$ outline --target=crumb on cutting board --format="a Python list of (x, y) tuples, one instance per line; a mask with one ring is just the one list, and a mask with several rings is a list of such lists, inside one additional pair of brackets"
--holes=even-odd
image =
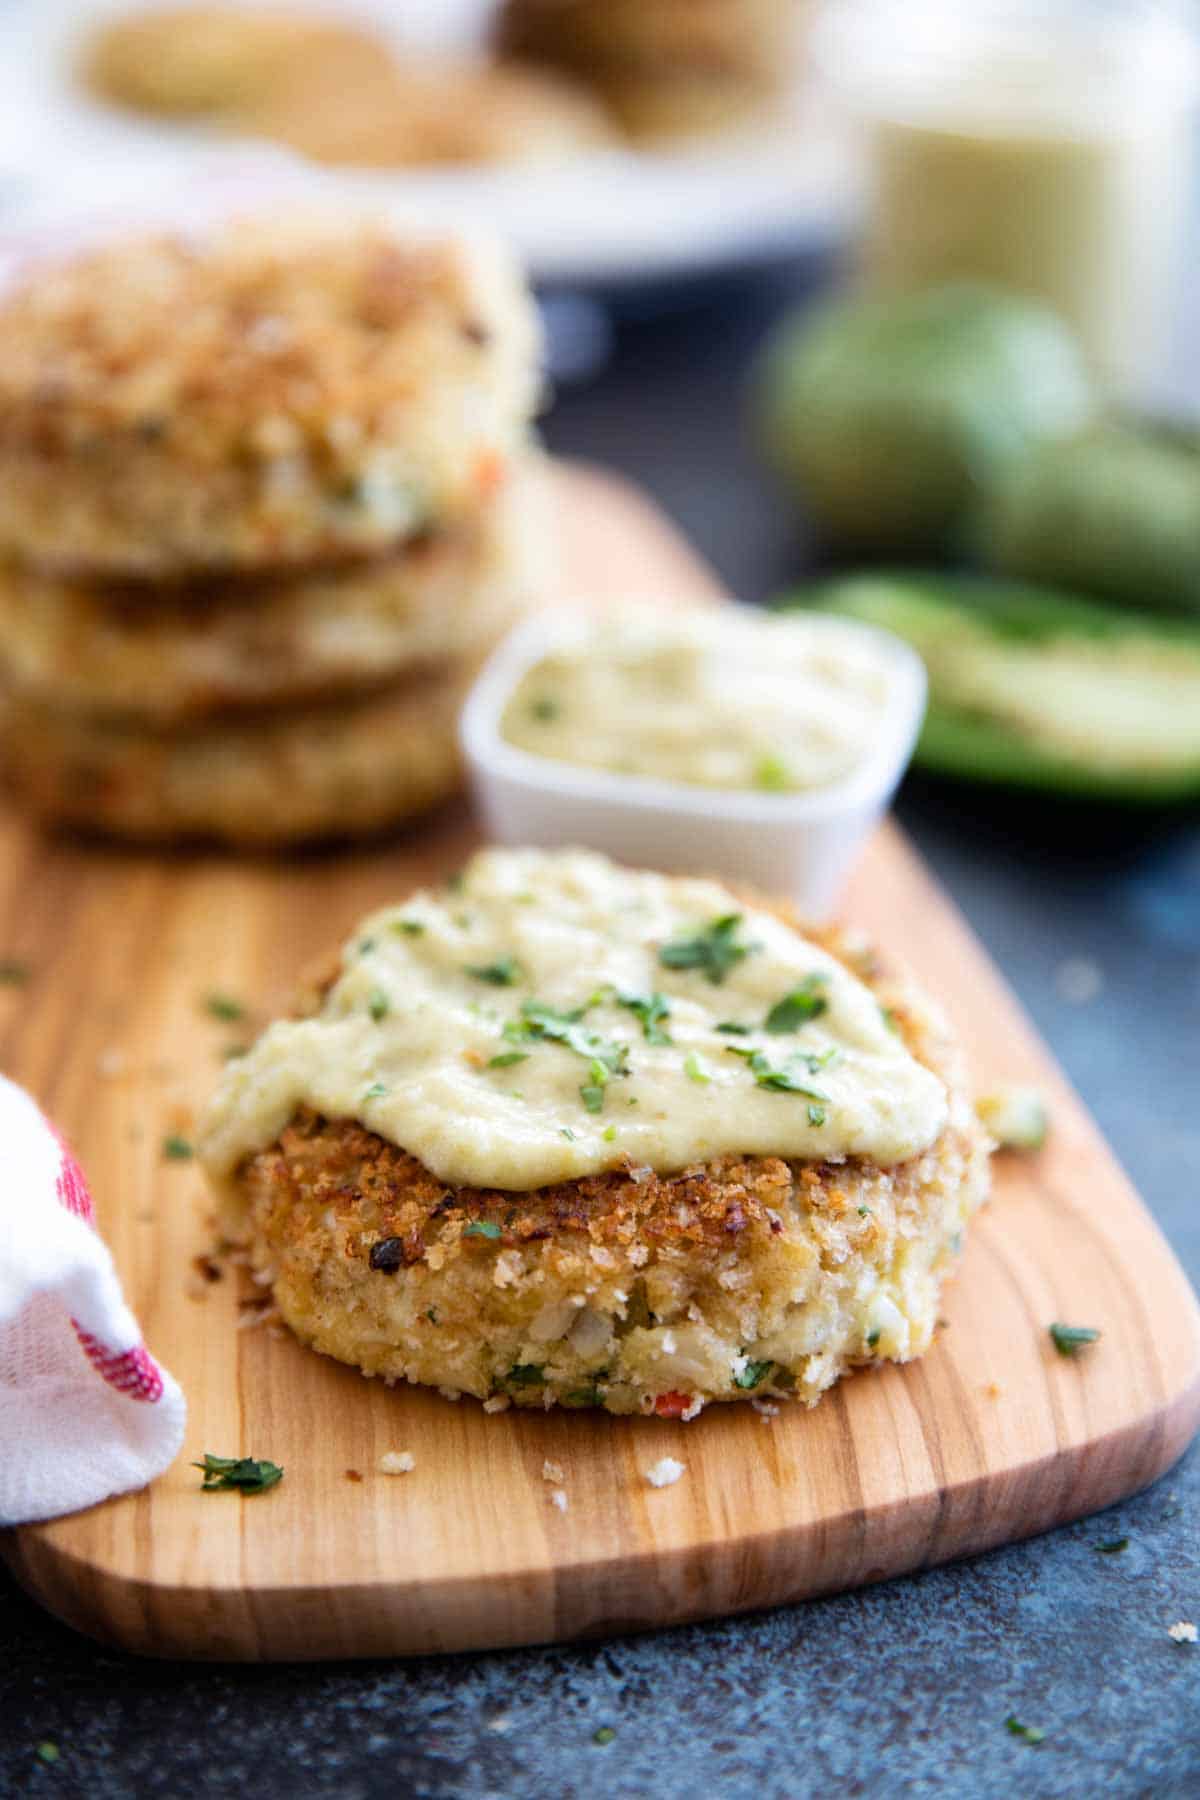
[(678, 1481), (685, 1472), (686, 1465), (670, 1457), (665, 1456), (645, 1472), (645, 1479), (652, 1487), (661, 1488), (673, 1484)]
[(388, 1451), (379, 1458), (378, 1468), (381, 1473), (387, 1475), (398, 1475), (410, 1472), (415, 1468), (415, 1456), (409, 1451)]

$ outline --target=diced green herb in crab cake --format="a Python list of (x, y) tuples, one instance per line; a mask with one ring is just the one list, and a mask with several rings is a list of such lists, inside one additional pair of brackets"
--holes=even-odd
[(622, 869), (589, 853), (492, 850), (476, 856), (454, 889), (420, 894), (365, 921), (298, 1017), (279, 1021), (226, 1074), (204, 1120), (200, 1154), (224, 1204), (224, 1228), (248, 1249), (288, 1325), (304, 1343), (372, 1374), (542, 1409), (553, 1404), (692, 1418), (708, 1401), (794, 1398), (808, 1404), (855, 1365), (912, 1359), (928, 1347), (966, 1223), (987, 1192), (989, 1140), (973, 1109), (959, 1051), (937, 1010), (905, 976), (886, 973), (868, 945), (838, 932), (806, 933), (786, 908), (735, 894), (716, 883)]
[(1200, 628), (1187, 622), (1135, 614), (1049, 590), (982, 578), (897, 573), (856, 576), (814, 587), (793, 599), (888, 628), (909, 642), (924, 659), (929, 677), (929, 708), (915, 758), (921, 766), (954, 776), (1082, 796), (1150, 804), (1180, 801), (1200, 795)]

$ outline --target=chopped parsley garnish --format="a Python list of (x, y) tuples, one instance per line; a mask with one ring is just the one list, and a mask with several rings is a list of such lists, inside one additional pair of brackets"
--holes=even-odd
[(367, 937), (361, 940), (357, 947), (360, 955), (364, 956), (372, 952), (376, 947), (376, 939)]
[(512, 1385), (523, 1386), (542, 1385), (544, 1381), (544, 1367), (539, 1365), (522, 1364), (516, 1365), (509, 1370), (506, 1380)]
[(617, 1134), (615, 1125), (609, 1125), (602, 1134), (603, 1139), (608, 1142), (614, 1142)]
[(814, 1127), (820, 1127), (825, 1125), (827, 1117), (824, 1107), (811, 1102), (808, 1108), (808, 1123)]
[(270, 1461), (251, 1458), (222, 1458), (206, 1452), (203, 1462), (191, 1464), (203, 1472), (202, 1490), (207, 1492), (220, 1491), (236, 1491), (249, 1495), (264, 1492), (278, 1483), (284, 1474), (282, 1467)]
[(1037, 1745), (1044, 1741), (1046, 1734), (1044, 1730), (1038, 1727), (1025, 1725), (1019, 1722), (1014, 1714), (1010, 1714), (1005, 1721), (1006, 1728), (1011, 1735), (1030, 1745)]
[(229, 995), (216, 990), (206, 995), (204, 1001), (204, 1008), (211, 1017), (221, 1022), (237, 1022), (245, 1017), (245, 1008), (240, 1001)]
[(664, 996), (655, 992), (648, 996), (618, 995), (619, 1004), (634, 1013), (641, 1023), (646, 1041), (652, 1044), (662, 1046), (670, 1045), (672, 1040), (661, 1024), (670, 1014), (670, 1006)]
[(601, 1389), (594, 1385), (590, 1387), (570, 1391), (564, 1396), (565, 1402), (570, 1405), (586, 1406), (591, 1405), (601, 1405), (603, 1396)]
[(1099, 1329), (1054, 1323), (1049, 1326), (1049, 1333), (1058, 1353), (1065, 1357), (1072, 1357), (1078, 1354), (1080, 1349), (1097, 1341), (1101, 1334)]
[(784, 996), (771, 1008), (764, 1022), (765, 1031), (775, 1036), (792, 1033), (827, 1011), (828, 1001), (819, 989), (825, 985), (827, 979), (823, 974), (817, 973), (810, 976)]
[(35, 1749), (35, 1754), (40, 1761), (47, 1764), (53, 1764), (58, 1762), (60, 1758), (60, 1751), (58, 1745), (49, 1739), (38, 1743)]
[(791, 773), (785, 761), (778, 754), (766, 753), (759, 758), (754, 768), (753, 777), (755, 787), (767, 791), (788, 791), (794, 786)]
[(386, 1085), (380, 1082), (375, 1082), (366, 1089), (363, 1096), (364, 1100), (379, 1098), (386, 1096), (389, 1090)]
[(561, 709), (559, 702), (549, 695), (542, 695), (533, 700), (529, 708), (530, 717), (539, 722), (551, 722), (559, 716)]
[(773, 1366), (771, 1359), (764, 1361), (747, 1361), (741, 1372), (734, 1376), (734, 1385), (740, 1389), (749, 1390), (756, 1388), (766, 1379)]
[(867, 1336), (866, 1341), (869, 1348), (875, 1348), (878, 1344), (882, 1335), (881, 1328), (874, 1328)]
[(872, 1217), (871, 1209), (865, 1205), (861, 1205), (856, 1209), (860, 1217)]
[(736, 933), (743, 920), (742, 913), (720, 915), (693, 938), (676, 940), (661, 947), (658, 959), (663, 967), (680, 970), (700, 970), (714, 986), (722, 984), (728, 972), (749, 954), (750, 947), (736, 942)]
[(30, 979), (32, 971), (29, 964), (19, 959), (11, 958), (0, 958), (0, 985), (15, 986), (25, 985)]
[(700, 1085), (708, 1084), (711, 1080), (711, 1076), (696, 1053), (692, 1052), (685, 1057), (684, 1064), (684, 1070), (689, 1080)]
[(610, 1071), (606, 1063), (596, 1057), (589, 1061), (589, 1080), (579, 1088), (580, 1094), (585, 1106), (590, 1113), (598, 1113), (603, 1110), (605, 1090), (610, 1078)]
[(569, 1127), (563, 1125), (560, 1129), (560, 1134), (567, 1140), (572, 1141), (576, 1141), (576, 1133)]
[(520, 965), (511, 954), (507, 954), (488, 964), (467, 966), (465, 972), (477, 979), (497, 987), (515, 986), (521, 977)]
[(426, 926), (422, 921), (410, 918), (403, 918), (393, 923), (392, 930), (397, 933), (409, 936), (419, 936), (425, 932)]
[(528, 1059), (528, 1052), (513, 1050), (492, 1057), (487, 1064), (488, 1068), (504, 1068), (513, 1066)]
[(523, 1002), (520, 1017), (507, 1021), (503, 1029), (504, 1035), (512, 1043), (547, 1041), (559, 1043), (588, 1061), (588, 1080), (580, 1087), (580, 1094), (587, 1111), (598, 1114), (603, 1108), (605, 1090), (611, 1078), (628, 1074), (629, 1045), (615, 1041), (606, 1042), (599, 1034), (588, 1031), (581, 1023), (588, 1007), (581, 1007), (565, 1013), (536, 1000)]
[(383, 990), (376, 988), (369, 995), (367, 1005), (370, 1017), (377, 1022), (382, 1021), (388, 1014), (390, 1010), (390, 1002), (388, 996)]
[(733, 1021), (722, 1021), (716, 1025), (715, 1029), (719, 1034), (745, 1036), (750, 1035), (752, 1029), (750, 1025)]
[(616, 1731), (611, 1726), (600, 1726), (592, 1733), (592, 1741), (597, 1745), (603, 1747), (612, 1743), (616, 1737)]
[(885, 1005), (880, 1005), (881, 1016), (886, 1027), (895, 1034), (900, 1030), (895, 1009)]
[(568, 1028), (582, 1020), (588, 1008), (583, 1006), (567, 1011), (559, 1010), (535, 999), (522, 1002), (521, 1019), (510, 1021), (511, 1031), (506, 1025), (505, 1034), (527, 1039), (547, 1038), (556, 1041), (565, 1041)]
[(1129, 1536), (1123, 1536), (1116, 1539), (1098, 1542), (1093, 1547), (1099, 1553), (1107, 1555), (1119, 1554), (1128, 1548), (1130, 1541)]
[(812, 1059), (792, 1056), (782, 1068), (773, 1067), (762, 1052), (731, 1045), (726, 1047), (727, 1054), (739, 1056), (745, 1060), (758, 1086), (768, 1091), (798, 1094), (816, 1102), (827, 1102), (830, 1098), (824, 1092), (806, 1085), (797, 1078), (797, 1064), (803, 1064), (805, 1071), (811, 1071)]
[(165, 1159), (180, 1161), (190, 1160), (194, 1154), (194, 1148), (190, 1141), (181, 1136), (172, 1134), (164, 1138), (162, 1144), (162, 1153)]
[(471, 1221), (463, 1228), (462, 1237), (476, 1236), (494, 1240), (500, 1239), (502, 1235), (501, 1226), (491, 1221)]

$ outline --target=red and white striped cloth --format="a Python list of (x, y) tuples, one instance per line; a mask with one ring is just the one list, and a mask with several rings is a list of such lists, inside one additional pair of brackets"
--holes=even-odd
[(76, 1162), (28, 1095), (0, 1075), (0, 1527), (57, 1516), (146, 1485), (174, 1459), (182, 1444), (187, 1409), (180, 1387), (146, 1350), (136, 1321), (124, 1300), (110, 1254), (95, 1228), (90, 1194)]

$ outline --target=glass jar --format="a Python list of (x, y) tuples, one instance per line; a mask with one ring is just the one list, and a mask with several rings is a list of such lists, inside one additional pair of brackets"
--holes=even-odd
[(1186, 219), (1197, 65), (1195, 43), (1179, 12), (1163, 0), (840, 0), (827, 10), (818, 34), (819, 62), (868, 128), (869, 210), (860, 264), (863, 282), (880, 291), (965, 277), (997, 283), (1043, 299), (1075, 326), (1099, 374), (1120, 390), (1141, 390), (1159, 373), (1165, 352)]

